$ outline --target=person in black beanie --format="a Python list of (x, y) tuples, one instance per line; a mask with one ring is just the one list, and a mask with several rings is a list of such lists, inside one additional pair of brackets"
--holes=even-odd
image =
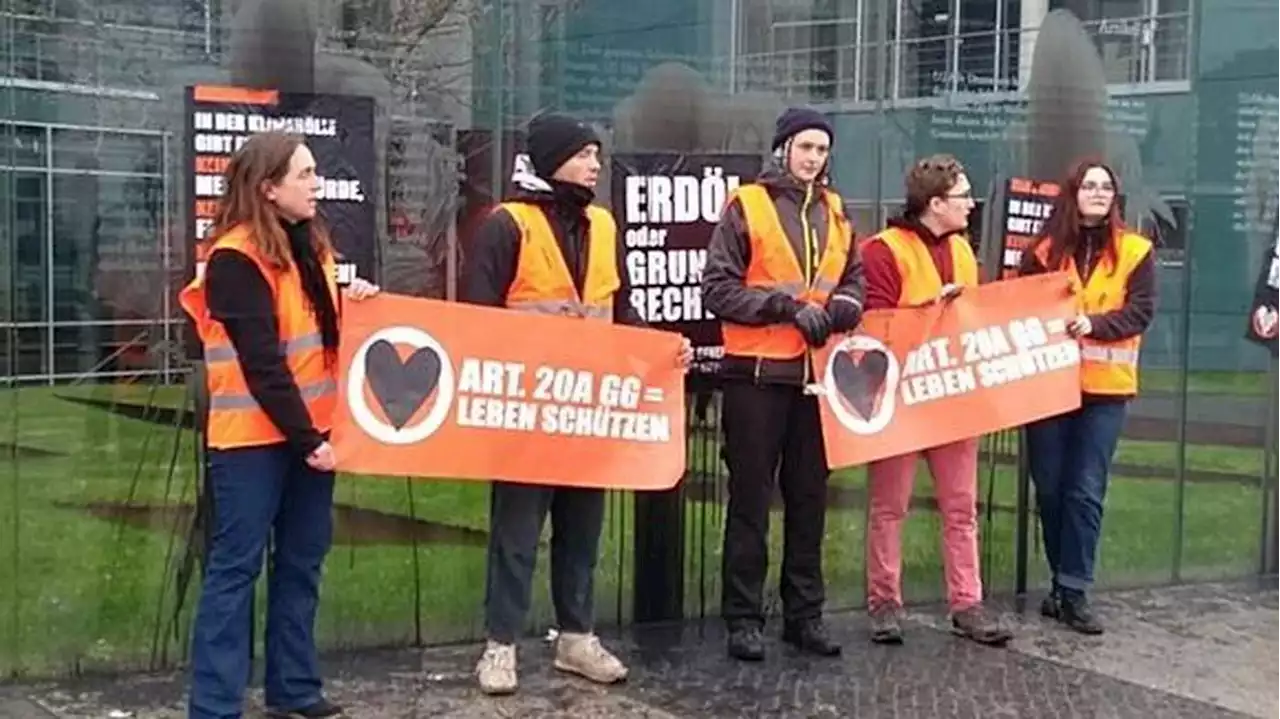
[(722, 614), (728, 629), (728, 654), (739, 659), (757, 661), (764, 657), (762, 589), (766, 573), (769, 512), (776, 475), (784, 502), (784, 552), (780, 589), (784, 618), (783, 640), (804, 651), (826, 657), (841, 654), (841, 647), (830, 638), (822, 618), (825, 595), (821, 558), (828, 476), (817, 397), (806, 389), (815, 381), (811, 355), (834, 335), (855, 329), (862, 316), (864, 285), (853, 229), (838, 193), (826, 188), (834, 130), (824, 115), (809, 108), (790, 108), (778, 118), (772, 144), (775, 164), (753, 183), (740, 187), (727, 203), (711, 238), (702, 285), (704, 306), (722, 320), (725, 355), (722, 362), (724, 443), (722, 453), (729, 470), (729, 498), (724, 536)]
[[(529, 169), (520, 157), (513, 177), (517, 189), (481, 223), (465, 255), (460, 292), (461, 301), (522, 311), (553, 313), (643, 327), (644, 323), (629, 301), (630, 289), (613, 216), (592, 202), (600, 167), (601, 142), (589, 125), (559, 113), (545, 113), (530, 120), (527, 137)], [(604, 513), (604, 490), (561, 488), (494, 481), (492, 485), (485, 604), (487, 646), (475, 669), (482, 692), (507, 695), (518, 687), (515, 640), (523, 630), (530, 603), (538, 540), (548, 512), (551, 516), (551, 587), (558, 628), (555, 667), (607, 685), (624, 679), (628, 670), (593, 634), (593, 582)], [(678, 361), (687, 367), (693, 354), (687, 344)]]

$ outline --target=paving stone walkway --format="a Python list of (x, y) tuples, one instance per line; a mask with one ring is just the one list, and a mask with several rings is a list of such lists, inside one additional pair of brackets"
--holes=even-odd
[[(479, 646), (361, 652), (328, 658), (330, 697), (347, 705), (350, 717), (364, 719), (484, 718), (489, 717), (600, 719), (761, 717), (972, 718), (1106, 717), (1171, 718), (1277, 717), (1278, 664), (1277, 590), (1272, 584), (1211, 584), (1099, 594), (1097, 602), (1110, 630), (1103, 638), (1074, 635), (1037, 616), (1032, 602), (1020, 613), (1008, 605), (1018, 637), (1007, 649), (984, 648), (949, 635), (941, 608), (923, 607), (911, 613), (904, 647), (878, 647), (865, 642), (865, 621), (859, 613), (832, 616), (833, 633), (845, 643), (845, 656), (836, 661), (801, 657), (775, 642), (765, 663), (743, 666), (724, 657), (722, 632), (712, 623), (646, 628), (603, 636), (633, 667), (627, 684), (606, 689), (552, 671), (549, 646), (532, 640), (521, 647), (522, 687), (516, 696), (493, 700), (477, 693), (470, 672)], [(0, 717), (7, 719), (176, 719), (183, 716), (183, 676), (170, 674), (70, 680), (33, 685), (0, 685)]]

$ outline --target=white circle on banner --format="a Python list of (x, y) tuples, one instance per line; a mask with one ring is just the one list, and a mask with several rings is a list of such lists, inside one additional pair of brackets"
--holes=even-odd
[[(347, 403), (354, 420), (368, 435), (385, 444), (406, 445), (422, 441), (437, 431), (446, 420), (452, 403), (454, 388), (454, 369), (448, 354), (442, 344), (429, 334), (417, 327), (395, 326), (380, 330), (371, 335), (357, 350), (353, 357), (347, 383)], [(372, 345), (382, 339), (394, 345), (403, 344), (415, 349), (430, 348), (438, 354), (440, 359), (440, 372), (435, 394), (435, 403), (419, 423), (398, 429), (382, 420), (370, 409), (365, 398), (366, 365), (368, 353)]]
[[(881, 341), (871, 336), (858, 334), (849, 336), (842, 340), (829, 355), (826, 364), (823, 384), (827, 401), (838, 421), (851, 432), (864, 436), (877, 434), (885, 429), (891, 421), (895, 410), (896, 390), (900, 373), (900, 366), (895, 356)], [(881, 351), (887, 359), (886, 370), (882, 383), (883, 393), (879, 407), (870, 416), (865, 418), (849, 407), (835, 380), (834, 366), (837, 357), (854, 352), (870, 352)]]

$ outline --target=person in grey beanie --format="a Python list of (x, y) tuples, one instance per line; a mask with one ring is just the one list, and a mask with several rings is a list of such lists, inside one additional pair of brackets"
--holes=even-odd
[(767, 569), (768, 522), (775, 477), (784, 501), (784, 551), (780, 590), (784, 617), (783, 640), (803, 651), (821, 656), (837, 656), (842, 648), (830, 638), (822, 618), (825, 595), (821, 554), (825, 520), (828, 472), (817, 397), (805, 389), (815, 381), (811, 355), (834, 335), (855, 329), (862, 316), (863, 278), (853, 230), (838, 193), (826, 188), (834, 130), (824, 115), (809, 108), (790, 108), (778, 118), (772, 144), (776, 164), (754, 182), (739, 188), (727, 203), (711, 238), (702, 285), (705, 307), (722, 320), (725, 354), (722, 361), (724, 442), (722, 453), (729, 470), (729, 496), (724, 537), (722, 615), (728, 630), (728, 654), (741, 660), (758, 661), (764, 657), (762, 588)]
[[(600, 168), (601, 141), (588, 124), (559, 113), (544, 113), (530, 120), (527, 137), (528, 164), (518, 160), (514, 191), (481, 224), (466, 249), (460, 287), (460, 301), (521, 311), (545, 312), (643, 327), (644, 323), (629, 301), (630, 288), (613, 216), (593, 202)], [(488, 642), (475, 670), (482, 692), (507, 695), (518, 687), (516, 640), (523, 631), (529, 607), (539, 538), (548, 514), (551, 520), (551, 590), (558, 630), (554, 667), (606, 685), (627, 677), (625, 664), (602, 646), (593, 631), (594, 578), (606, 498), (601, 489), (554, 487), (496, 481), (492, 483), (484, 612)], [(591, 262), (592, 256), (617, 255), (616, 263)], [(678, 361), (687, 366), (693, 354), (687, 343)]]

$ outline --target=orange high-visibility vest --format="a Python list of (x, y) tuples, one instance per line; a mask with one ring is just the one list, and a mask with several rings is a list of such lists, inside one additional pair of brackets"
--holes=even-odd
[[(750, 257), (744, 280), (745, 286), (783, 292), (802, 302), (824, 304), (838, 285), (846, 266), (852, 243), (850, 227), (844, 215), (841, 199), (836, 193), (823, 189), (827, 213), (827, 229), (824, 252), (816, 267), (809, 266), (812, 261), (807, 257), (803, 268), (780, 221), (775, 204), (762, 184), (748, 184), (737, 189), (729, 202), (736, 197), (740, 203), (746, 222), (750, 245)], [(807, 343), (797, 328), (789, 324), (750, 326), (722, 321), (724, 354), (782, 360), (799, 357), (807, 351)], [(810, 233), (807, 200), (801, 208), (801, 223), (807, 240)]]
[[(321, 432), (330, 430), (337, 397), (336, 367), (327, 367), (324, 360), (320, 325), (307, 304), (299, 273), (293, 265), (283, 270), (273, 268), (251, 240), (249, 227), (240, 225), (211, 243), (205, 258), (220, 250), (240, 252), (253, 261), (271, 288), (279, 331), (280, 351), (306, 405), (314, 427)], [(208, 309), (203, 262), (198, 265), (195, 277), (179, 294), (179, 303), (192, 318), (203, 347), (209, 403), (206, 434), (207, 445), (214, 450), (267, 445), (283, 441), (285, 437), (250, 393), (235, 350), (222, 323), (212, 318)], [(337, 306), (336, 266), (334, 258), (328, 255), (322, 262), (331, 297)]]
[[(1142, 235), (1123, 230), (1117, 237), (1117, 257), (1114, 262), (1106, 252), (1101, 256), (1087, 283), (1083, 282), (1073, 257), (1066, 257), (1063, 264), (1084, 314), (1099, 314), (1122, 309), (1126, 300), (1128, 279), (1152, 250), (1153, 244)], [(1089, 394), (1110, 395), (1134, 395), (1138, 389), (1138, 369), (1141, 334), (1114, 342), (1102, 342), (1088, 337), (1080, 338), (1082, 391)], [(1048, 268), (1049, 242), (1041, 242), (1035, 251), (1042, 266)]]
[[(895, 259), (901, 282), (901, 288), (898, 303), (899, 307), (919, 306), (937, 298), (944, 284), (928, 248), (925, 243), (916, 233), (896, 227), (890, 227), (870, 238), (865, 242), (882, 242), (890, 249)], [(953, 235), (946, 239), (950, 248), (954, 283), (961, 286), (976, 286), (979, 281), (977, 260), (966, 237), (962, 235)]]
[(592, 205), (587, 207), (588, 233), (588, 265), (581, 296), (577, 289), (553, 230), (541, 208), (533, 203), (507, 202), (497, 206), (506, 210), (515, 222), (520, 232), (520, 250), (515, 278), (507, 292), (505, 303), (508, 308), (544, 314), (554, 314), (612, 321), (615, 295), (620, 286), (617, 261), (617, 227), (612, 215), (605, 209)]

